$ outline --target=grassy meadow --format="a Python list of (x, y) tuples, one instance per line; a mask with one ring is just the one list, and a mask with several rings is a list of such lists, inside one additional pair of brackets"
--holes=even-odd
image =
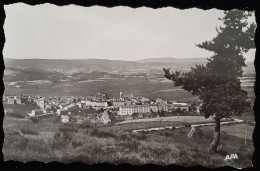
[[(7, 116), (4, 119), (4, 127), (5, 137), (3, 147), (4, 160), (13, 160), (26, 162), (35, 160), (45, 162), (56, 161), (64, 163), (77, 162), (82, 162), (90, 164), (101, 163), (114, 163), (112, 164), (128, 163), (138, 165), (150, 163), (162, 165), (175, 164), (186, 166), (203, 165), (209, 167), (231, 166), (232, 167), (247, 167), (251, 166), (251, 160), (253, 152), (252, 140), (248, 140), (247, 146), (244, 145), (244, 139), (223, 133), (221, 135), (221, 141), (223, 144), (223, 149), (220, 154), (211, 155), (207, 153), (207, 149), (210, 143), (213, 133), (210, 129), (203, 130), (197, 128), (191, 140), (187, 136), (191, 128), (186, 128), (158, 131), (147, 133), (131, 133), (130, 131), (121, 129), (113, 129), (113, 124), (108, 130), (108, 127), (101, 127), (95, 128), (91, 123), (87, 122), (80, 124), (59, 124), (55, 116), (48, 118), (41, 119), (38, 123), (34, 123), (30, 120), (23, 118), (18, 118)], [(239, 158), (235, 160), (225, 161), (226, 154), (237, 153)]]

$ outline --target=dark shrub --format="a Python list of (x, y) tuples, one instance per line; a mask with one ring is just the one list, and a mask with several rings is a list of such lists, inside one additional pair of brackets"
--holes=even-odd
[(17, 118), (25, 118), (25, 116), (21, 114), (17, 113), (11, 113), (7, 114), (7, 116)]
[(170, 137), (172, 134), (168, 132), (165, 132), (164, 135), (168, 137)]
[(88, 135), (90, 132), (91, 131), (87, 130), (83, 132), (84, 135)]
[(79, 141), (73, 141), (72, 144), (73, 148), (79, 147), (83, 145), (83, 143)]
[(73, 127), (63, 126), (59, 128), (59, 131), (63, 133), (68, 133), (68, 132), (72, 133), (76, 133), (79, 131), (77, 129)]
[(29, 142), (29, 138), (27, 138), (21, 137), (20, 141), (18, 142), (17, 146), (20, 150), (25, 151), (27, 148)]
[(69, 120), (70, 122), (75, 123), (77, 122), (77, 119), (75, 117), (71, 116), (70, 115)]
[(61, 126), (59, 129), (60, 132), (55, 133), (53, 136), (53, 141), (51, 145), (51, 148), (52, 150), (57, 149), (59, 150), (64, 148), (70, 144), (73, 138), (73, 133), (77, 133), (78, 131), (77, 129), (70, 125), (64, 125), (66, 124), (62, 125)]
[(141, 142), (139, 142), (135, 140), (129, 140), (131, 141), (126, 141), (119, 144), (123, 147), (123, 148), (129, 152), (136, 151), (138, 151), (138, 147), (140, 143)]
[(141, 133), (140, 134), (138, 133), (124, 133), (126, 134), (121, 134), (120, 137), (121, 140), (131, 141), (132, 140), (147, 140), (147, 136), (145, 134)]
[(251, 158), (253, 153), (252, 153), (251, 149), (246, 146), (244, 146), (244, 145), (240, 147), (238, 151), (240, 152), (238, 153), (242, 155), (238, 155), (241, 157), (238, 157), (242, 160), (245, 160), (249, 158)]
[(63, 137), (64, 141), (68, 141), (69, 142), (73, 139), (73, 135), (69, 132), (65, 133), (63, 133)]
[(8, 131), (10, 132), (5, 132), (6, 136), (20, 136), (22, 134), (18, 131)]
[(65, 141), (63, 141), (59, 139), (60, 140), (54, 140), (51, 145), (51, 150), (57, 150), (55, 149), (59, 150), (65, 148), (66, 144)]
[(104, 151), (102, 148), (98, 147), (96, 147), (96, 146), (92, 148), (93, 154), (97, 154), (105, 152)]
[(51, 148), (52, 150), (59, 149), (57, 150), (63, 149), (67, 146), (68, 146), (71, 141), (72, 141), (73, 137), (71, 133), (62, 133), (64, 134), (59, 133), (55, 133), (54, 136), (53, 143), (52, 141)]
[(44, 141), (39, 143), (40, 142), (35, 141), (37, 142), (30, 142), (29, 141), (28, 146), (27, 148), (31, 151), (36, 152), (42, 154), (48, 154), (50, 152), (50, 148), (49, 150), (48, 146)]
[(56, 117), (54, 121), (54, 122), (58, 123), (62, 120), (61, 119), (60, 117)]
[(89, 133), (91, 134), (89, 135), (94, 136), (98, 136), (99, 132), (98, 129), (95, 129)]
[(133, 138), (130, 139), (134, 138), (138, 140), (147, 140), (147, 136), (144, 134), (131, 134), (129, 135)]
[(94, 129), (91, 133), (90, 131), (90, 135), (93, 136), (105, 138), (111, 137), (112, 138), (116, 138), (116, 135), (112, 133), (108, 132), (106, 132), (100, 131), (99, 133), (98, 129)]
[(60, 124), (61, 126), (59, 127), (73, 127), (74, 128), (77, 124), (70, 122), (66, 123), (62, 123)]
[(12, 130), (5, 132), (5, 136), (3, 146), (5, 147), (2, 147), (8, 149), (12, 148), (13, 145), (19, 143), (21, 138), (21, 133), (18, 131), (10, 131)]
[(20, 136), (5, 136), (4, 143), (4, 147), (5, 145), (7, 149), (8, 148), (10, 147), (11, 149), (11, 145), (15, 143), (18, 143), (20, 140)]
[(53, 140), (57, 140), (61, 137), (61, 133), (57, 132), (58, 133), (55, 133), (53, 137), (55, 139)]
[(33, 130), (28, 127), (25, 127), (21, 129), (21, 131), (23, 134), (32, 135), (39, 135), (39, 133), (34, 130)]
[(129, 140), (130, 138), (128, 134), (122, 134), (121, 136), (120, 134), (120, 139), (125, 140)]
[(191, 124), (187, 123), (183, 126), (187, 127), (191, 127)]
[(138, 139), (141, 140), (147, 140), (147, 136), (145, 134), (141, 134), (141, 137), (140, 135)]
[(248, 125), (251, 126), (255, 126), (255, 123), (251, 122), (249, 122)]
[(116, 138), (116, 135), (112, 133), (108, 132), (99, 132), (98, 136), (100, 137), (107, 138), (107, 137)]
[(78, 126), (78, 127), (82, 129), (87, 128), (93, 128), (94, 126), (95, 125), (88, 120), (87, 120), (85, 121)]
[(38, 123), (39, 121), (39, 119), (37, 118), (33, 118), (30, 120), (34, 123)]
[(187, 158), (188, 154), (185, 150), (180, 150), (179, 155), (179, 157), (183, 159)]

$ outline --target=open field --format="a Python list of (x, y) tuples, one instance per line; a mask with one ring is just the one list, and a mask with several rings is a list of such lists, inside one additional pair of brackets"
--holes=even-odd
[(176, 116), (171, 116), (169, 117), (162, 117), (142, 119), (137, 119), (129, 120), (117, 123), (118, 124), (131, 123), (131, 122), (135, 123), (144, 122), (173, 122), (171, 121), (177, 122), (181, 122), (198, 123), (204, 123), (213, 122), (212, 118), (207, 118), (206, 120), (204, 116), (178, 116), (180, 117)]
[(241, 116), (233, 116), (233, 118), (234, 118), (247, 121), (248, 120), (250, 122), (255, 122), (255, 118), (253, 110), (249, 111), (244, 113), (243, 112)]
[(177, 121), (166, 121), (162, 122), (156, 121), (152, 121), (154, 122), (132, 122), (116, 124), (111, 126), (105, 126), (98, 128), (103, 131), (118, 132), (129, 131), (137, 129), (145, 129), (157, 127), (177, 126), (179, 126), (184, 125), (189, 123), (185, 122)]
[[(22, 88), (6, 87), (4, 94), (7, 95), (23, 94), (24, 95), (35, 95), (39, 94), (41, 96), (85, 96), (94, 94), (106, 91), (108, 94), (109, 99), (113, 97), (119, 98), (119, 92), (122, 91), (124, 95), (129, 96), (132, 92), (136, 96), (143, 96), (150, 99), (160, 98), (168, 100), (192, 101), (197, 99), (197, 97), (192, 96), (191, 93), (183, 91), (170, 91), (172, 92), (164, 91), (160, 90), (176, 89), (180, 89), (178, 87), (174, 87), (172, 83), (154, 83), (148, 82), (143, 79), (135, 79), (123, 79), (111, 81), (112, 80), (104, 81), (84, 82), (80, 83), (76, 82), (72, 82), (58, 83), (47, 85), (38, 86), (37, 88)], [(150, 93), (154, 91), (156, 93)]]
[(7, 104), (3, 104), (3, 108), (6, 110), (10, 110), (10, 108), (13, 112), (14, 113), (18, 113), (24, 116), (27, 116), (29, 112), (31, 112), (34, 108), (35, 110), (35, 106), (33, 105), (28, 105), (30, 104), (24, 105), (17, 105)]
[[(147, 98), (152, 99), (161, 98), (165, 100), (190, 101), (199, 99), (190, 93), (182, 90), (178, 87), (174, 87), (172, 82), (148, 82), (144, 79), (133, 78), (133, 79), (96, 80), (94, 82), (93, 80), (78, 82), (62, 82), (58, 83), (38, 84), (36, 89), (35, 85), (28, 85), (23, 87), (17, 88), (6, 85), (4, 95), (15, 95), (19, 94), (28, 95), (35, 95), (39, 94), (41, 96), (85, 96), (94, 94), (106, 91), (108, 93), (108, 97), (119, 97), (119, 92), (122, 91), (124, 95), (129, 96), (132, 92), (136, 96), (143, 96)], [(243, 89), (247, 91), (251, 103), (253, 104), (255, 96), (253, 87), (243, 87)], [(252, 80), (249, 81), (252, 82)]]
[(252, 86), (253, 88), (255, 81), (255, 79), (251, 78), (246, 79), (248, 78), (243, 78), (245, 79), (240, 79), (241, 83), (241, 86)]
[[(128, 120), (120, 122), (118, 122), (111, 126), (109, 125), (98, 128), (104, 131), (116, 132), (129, 131), (141, 129), (157, 128), (162, 127), (168, 127), (185, 126), (189, 127), (191, 125), (196, 124), (200, 124), (213, 123), (214, 125), (214, 120), (211, 118), (204, 119), (206, 118), (203, 116), (173, 116), (169, 117), (149, 118), (142, 119), (138, 119)], [(222, 119), (221, 122), (226, 122), (230, 121), (233, 122), (233, 120), (231, 119)], [(236, 119), (243, 120), (243, 118), (238, 116), (237, 115)], [(250, 121), (249, 125), (253, 120), (249, 120)], [(253, 130), (250, 130), (252, 135)], [(238, 124), (242, 125), (242, 122)]]
[[(243, 138), (247, 137), (245, 138), (252, 140), (252, 135), (254, 128), (254, 126), (252, 126), (248, 125), (247, 131), (248, 131), (246, 135), (246, 130), (247, 125), (245, 124), (235, 124), (237, 125), (232, 125), (232, 129), (230, 129), (230, 126), (224, 126), (226, 125), (221, 126), (221, 133), (234, 136), (244, 139)], [(208, 130), (213, 132), (214, 131), (214, 127), (204, 127), (200, 129), (203, 130)]]

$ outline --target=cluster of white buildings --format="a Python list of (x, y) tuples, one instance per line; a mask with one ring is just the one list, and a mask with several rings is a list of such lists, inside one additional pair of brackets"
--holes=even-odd
[[(167, 112), (172, 111), (178, 109), (185, 111), (189, 111), (191, 106), (190, 104), (186, 103), (178, 103), (174, 101), (166, 101), (162, 99), (158, 98), (152, 101), (144, 97), (134, 97), (132, 93), (130, 97), (124, 97), (122, 92), (120, 92), (118, 100), (114, 98), (110, 99), (107, 98), (107, 93), (102, 93), (97, 96), (79, 97), (40, 97), (39, 95), (34, 97), (28, 96), (4, 96), (4, 103), (9, 104), (26, 104), (30, 103), (35, 104), (40, 108), (31, 111), (30, 116), (40, 115), (45, 114), (52, 112), (60, 116), (64, 116), (64, 120), (66, 115), (75, 114), (91, 107), (96, 110), (105, 109), (109, 109), (114, 111), (119, 115), (132, 115), (135, 113), (142, 114), (157, 113), (162, 111)], [(108, 121), (108, 117), (104, 116), (103, 118), (104, 122)]]
[(131, 115), (135, 113), (150, 113), (150, 106), (148, 105), (124, 105), (119, 107), (119, 110), (118, 114), (121, 115)]
[(87, 100), (85, 101), (81, 101), (82, 105), (83, 103), (84, 105), (89, 107), (90, 106), (96, 109), (103, 108), (104, 108), (108, 107), (108, 103), (105, 101), (99, 101), (101, 102)]
[(21, 104), (25, 105), (28, 104), (34, 104), (38, 105), (41, 109), (44, 109), (45, 108), (44, 104), (45, 106), (45, 97), (40, 97), (39, 95), (35, 97), (27, 96), (22, 96), (24, 95), (18, 96), (14, 95), (16, 96), (3, 96), (3, 103), (5, 104), (9, 104), (13, 105), (18, 104), (18, 105)]
[(161, 103), (153, 103), (155, 104), (151, 104), (135, 105), (123, 105), (119, 107), (119, 111), (118, 114), (121, 115), (131, 115), (135, 113), (145, 114), (146, 113), (157, 113), (163, 111), (163, 112), (167, 112), (175, 110), (179, 108), (180, 110), (185, 111), (189, 111), (190, 109), (190, 104), (184, 103), (175, 103), (171, 104)]

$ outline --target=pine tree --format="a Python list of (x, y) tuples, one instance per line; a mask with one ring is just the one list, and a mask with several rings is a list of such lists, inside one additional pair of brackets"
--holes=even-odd
[(246, 66), (244, 57), (243, 56), (243, 52), (247, 52), (249, 49), (254, 48), (254, 31), (256, 26), (253, 24), (248, 24), (247, 20), (253, 13), (239, 10), (224, 11), (225, 16), (219, 20), (223, 21), (224, 27), (220, 27), (216, 29), (219, 34), (210, 41), (206, 41), (195, 46), (215, 53), (210, 57), (206, 65), (196, 65), (189, 73), (174, 72), (170, 73), (170, 69), (163, 69), (165, 73), (164, 76), (168, 79), (173, 81), (175, 86), (179, 86), (197, 96), (202, 101), (202, 105), (200, 111), (205, 114), (205, 118), (209, 118), (211, 115), (215, 120), (215, 129), (214, 136), (209, 148), (209, 152), (216, 152), (216, 150), (220, 140), (220, 118), (228, 118), (234, 115), (240, 115), (247, 110), (250, 105), (247, 101), (247, 92), (241, 88), (241, 83), (239, 79), (242, 75), (243, 72), (242, 67)]

